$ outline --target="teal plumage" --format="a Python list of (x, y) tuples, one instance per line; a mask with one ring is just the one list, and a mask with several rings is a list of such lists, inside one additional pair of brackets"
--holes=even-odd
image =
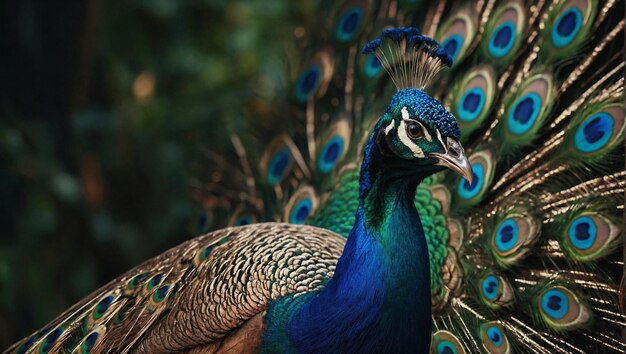
[[(194, 194), (201, 206), (197, 232), (264, 221), (311, 225), (262, 224), (218, 231), (190, 241), (142, 265), (100, 289), (40, 331), (12, 347), (7, 352), (72, 352), (75, 348), (90, 352), (202, 352), (231, 350), (238, 352), (355, 352), (512, 353), (623, 353), (626, 321), (623, 311), (622, 219), (625, 181), (623, 148), (625, 119), (623, 96), (624, 1), (540, 1), (530, 4), (512, 0), (467, 2), (371, 1), (318, 2), (321, 25), (296, 29), (293, 50), (287, 53), (283, 98), (252, 108), (249, 132), (232, 133), (233, 151), (223, 151), (199, 173), (200, 186)], [(437, 70), (419, 70), (423, 76), (403, 76), (396, 73), (414, 73), (419, 63), (402, 49), (420, 34), (414, 28), (391, 31), (367, 50), (379, 55), (359, 56), (360, 50), (386, 28), (414, 25), (439, 42), (443, 53), (425, 40), (417, 45), (432, 56), (448, 54), (454, 62), (433, 81), (427, 77)], [(410, 168), (396, 163), (446, 151), (462, 151), (466, 149), (472, 182), (438, 166), (403, 175)], [(457, 119), (461, 137), (449, 123), (444, 107)], [(414, 133), (421, 145), (408, 149), (407, 135)], [(421, 100), (424, 90), (443, 104)]]

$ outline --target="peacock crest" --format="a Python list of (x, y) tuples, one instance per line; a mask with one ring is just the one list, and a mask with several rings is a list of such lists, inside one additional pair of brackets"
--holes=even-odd
[(362, 53), (374, 55), (388, 74), (397, 90), (411, 88), (424, 89), (443, 68), (452, 66), (452, 58), (436, 41), (431, 38), (421, 35), (419, 30), (413, 27), (404, 27), (384, 30), (379, 38), (372, 41), (364, 46)]

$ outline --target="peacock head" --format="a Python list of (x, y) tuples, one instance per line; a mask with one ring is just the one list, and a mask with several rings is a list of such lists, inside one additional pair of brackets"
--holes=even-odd
[(391, 168), (397, 166), (405, 170), (426, 176), (446, 168), (452, 169), (470, 181), (473, 176), (471, 168), (463, 148), (459, 142), (460, 136), (460, 129), (454, 117), (436, 100), (420, 89), (406, 88), (401, 90), (394, 94), (390, 104), (378, 123), (375, 132), (377, 145), (384, 158), (385, 164)]
[(378, 122), (374, 130), (375, 142), (383, 157), (382, 161), (388, 169), (412, 173), (422, 178), (446, 168), (450, 168), (465, 178), (471, 183), (473, 178), (471, 166), (460, 143), (460, 130), (455, 117), (435, 99), (423, 91), (427, 85), (442, 68), (452, 64), (452, 59), (437, 42), (430, 38), (420, 35), (417, 29), (411, 27), (386, 29), (379, 38), (367, 44), (362, 53), (375, 55), (387, 71), (398, 90), (394, 95), (387, 109)]

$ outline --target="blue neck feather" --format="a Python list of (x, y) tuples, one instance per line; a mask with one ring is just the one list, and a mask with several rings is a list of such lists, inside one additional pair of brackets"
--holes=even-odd
[(361, 172), (359, 206), (356, 212), (356, 220), (334, 274), (322, 290), (310, 296), (287, 310), (270, 309), (266, 324), (271, 328), (273, 319), (279, 313), (290, 318), (285, 323), (285, 332), (292, 347), (287, 350), (301, 353), (338, 353), (357, 352), (427, 353), (430, 344), (431, 328), (431, 302), (428, 251), (421, 223), (414, 205), (414, 195), (418, 180), (383, 172), (378, 151), (371, 137), (367, 145)]

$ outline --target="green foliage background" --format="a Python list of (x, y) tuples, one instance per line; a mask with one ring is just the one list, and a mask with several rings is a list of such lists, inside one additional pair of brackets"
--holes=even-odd
[(0, 65), (0, 261), (0, 350), (37, 329), (84, 296), (135, 265), (193, 236), (193, 222), (197, 211), (190, 192), (193, 165), (202, 162), (207, 150), (228, 144), (226, 131), (243, 127), (249, 105), (257, 99), (270, 100), (279, 91), (284, 69), (284, 45), (293, 36), (295, 25), (307, 17), (314, 3), (282, 0), (246, 1), (206, 0), (115, 0), (61, 1), (25, 0), (0, 4)]

